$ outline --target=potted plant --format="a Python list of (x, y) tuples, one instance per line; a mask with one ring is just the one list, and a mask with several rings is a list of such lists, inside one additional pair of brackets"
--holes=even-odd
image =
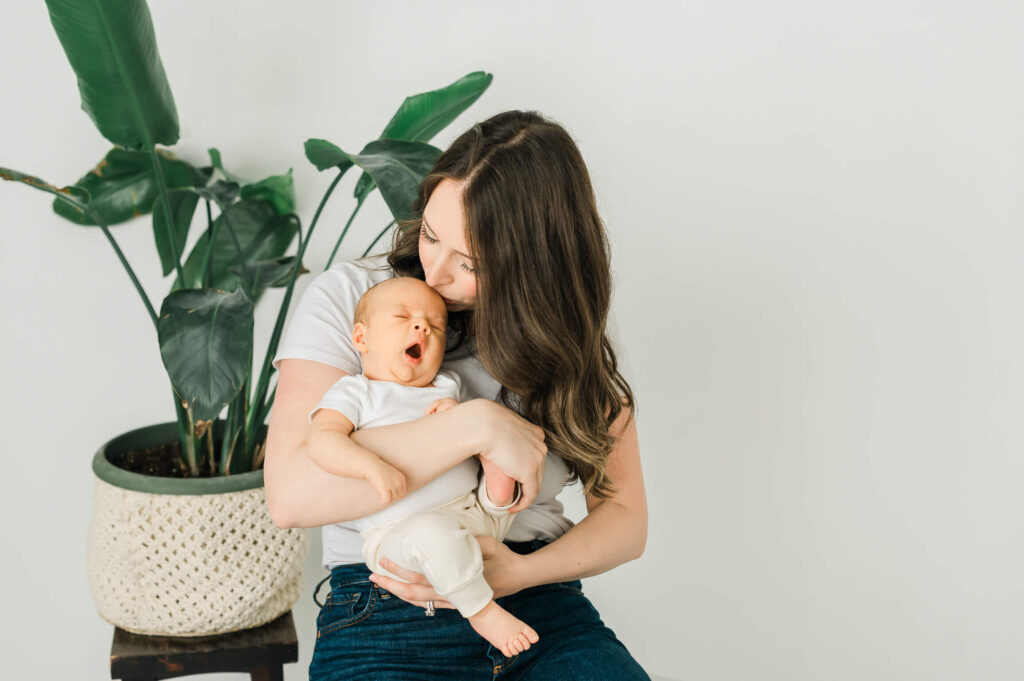
[[(252, 182), (224, 169), (219, 151), (210, 148), (210, 165), (196, 166), (161, 148), (178, 142), (177, 112), (157, 49), (150, 15), (145, 0), (121, 0), (116, 4), (47, 0), (51, 21), (78, 79), (83, 108), (114, 148), (76, 184), (61, 188), (21, 172), (0, 167), (0, 177), (54, 194), (54, 211), (76, 224), (98, 228), (112, 246), (155, 326), (161, 357), (170, 380), (176, 420), (122, 432), (102, 445), (94, 456), (95, 508), (89, 530), (88, 563), (90, 587), (100, 615), (117, 626), (136, 633), (186, 636), (222, 633), (264, 624), (289, 610), (301, 592), (308, 537), (304, 530), (276, 528), (266, 510), (262, 470), (267, 420), (274, 398), (272, 362), (298, 275), (306, 273), (301, 261), (325, 205), (347, 170), (357, 165), (363, 172), (355, 187), (356, 206), (336, 240), (328, 268), (365, 199), (377, 187), (395, 219), (379, 232), (366, 252), (399, 220), (409, 218), (417, 187), (441, 151), (426, 143), (479, 97), (492, 81), (490, 74), (474, 72), (444, 88), (406, 98), (380, 136), (354, 155), (321, 138), (306, 141), (305, 156), (320, 170), (337, 169), (304, 235), (297, 215), (291, 172)], [(164, 276), (175, 275), (157, 313), (115, 240), (110, 226), (133, 221), (148, 214)], [(254, 373), (253, 309), (269, 287), (286, 288), (258, 373)], [(205, 205), (205, 226), (185, 257), (185, 250), (200, 201)], [(297, 235), (296, 254), (285, 255)]]

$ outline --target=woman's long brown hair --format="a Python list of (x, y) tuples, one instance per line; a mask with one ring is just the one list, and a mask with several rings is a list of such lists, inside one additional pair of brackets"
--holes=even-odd
[[(435, 187), (445, 177), (465, 183), (462, 199), (469, 250), (474, 259), (478, 289), (473, 310), (449, 315), (451, 337), (474, 342), (483, 366), (502, 386), (498, 399), (544, 429), (547, 447), (566, 461), (574, 480), (580, 480), (586, 492), (605, 499), (615, 491), (604, 470), (615, 439), (608, 430), (624, 408), (635, 414), (634, 394), (617, 369), (616, 356), (605, 330), (611, 295), (610, 253), (607, 238), (598, 212), (589, 174), (577, 146), (563, 127), (535, 112), (509, 111), (494, 116), (459, 136), (439, 158), (422, 183), (413, 211), (420, 216)], [(420, 219), (400, 222), (388, 261), (396, 275), (425, 278), (418, 256)]]

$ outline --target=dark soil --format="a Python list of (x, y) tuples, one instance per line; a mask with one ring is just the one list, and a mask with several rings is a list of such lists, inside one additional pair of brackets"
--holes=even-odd
[(117, 467), (127, 471), (146, 475), (162, 477), (189, 478), (193, 477), (187, 467), (183, 466), (180, 456), (181, 446), (179, 442), (174, 442), (144, 449), (140, 451), (128, 451), (112, 462)]
[[(138, 451), (129, 451), (124, 453), (118, 458), (111, 461), (117, 467), (130, 472), (159, 477), (184, 478), (201, 478), (218, 477), (207, 469), (200, 470), (199, 476), (193, 476), (188, 468), (182, 463), (180, 442), (173, 442), (159, 445)], [(215, 446), (215, 455), (219, 447)]]

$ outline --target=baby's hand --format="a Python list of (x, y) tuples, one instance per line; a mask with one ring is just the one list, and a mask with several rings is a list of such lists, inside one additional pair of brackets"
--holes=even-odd
[(403, 473), (396, 468), (382, 460), (366, 475), (366, 479), (377, 493), (380, 500), (388, 505), (405, 496), (406, 492), (406, 479)]
[(446, 411), (457, 405), (458, 403), (455, 399), (449, 398), (443, 398), (435, 401), (427, 408), (425, 415), (430, 415)]

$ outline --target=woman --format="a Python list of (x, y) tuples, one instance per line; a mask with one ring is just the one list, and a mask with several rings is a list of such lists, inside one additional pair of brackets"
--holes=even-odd
[[(280, 375), (268, 435), (265, 475), (269, 512), (280, 527), (324, 527), (324, 564), (331, 569), (331, 591), (318, 618), (318, 635), (310, 678), (423, 679), (648, 679), (580, 591), (580, 578), (599, 574), (643, 554), (647, 517), (631, 390), (617, 370), (615, 355), (604, 331), (611, 293), (608, 247), (585, 164), (565, 129), (533, 112), (510, 111), (495, 116), (464, 133), (440, 157), (420, 187), (415, 220), (400, 224), (392, 252), (378, 271), (345, 262), (318, 276), (303, 294), (275, 360)], [(403, 424), (357, 431), (352, 438), (406, 473), (409, 495), (433, 480), (463, 474), (479, 453), (522, 484), (516, 519), (505, 543), (479, 536), (487, 579), (501, 605), (537, 630), (541, 641), (512, 659), (489, 647), (419, 573), (387, 566), (410, 583), (370, 574), (359, 558), (360, 536), (343, 524), (383, 508), (368, 483), (326, 474), (307, 459), (304, 451), (309, 412), (337, 379), (360, 368), (348, 337), (354, 301), (377, 280), (398, 275), (421, 277), (444, 298), (449, 311), (449, 346), (443, 366), (460, 374), (471, 398), (445, 412)], [(554, 495), (575, 478), (583, 483), (589, 515), (573, 527)]]

